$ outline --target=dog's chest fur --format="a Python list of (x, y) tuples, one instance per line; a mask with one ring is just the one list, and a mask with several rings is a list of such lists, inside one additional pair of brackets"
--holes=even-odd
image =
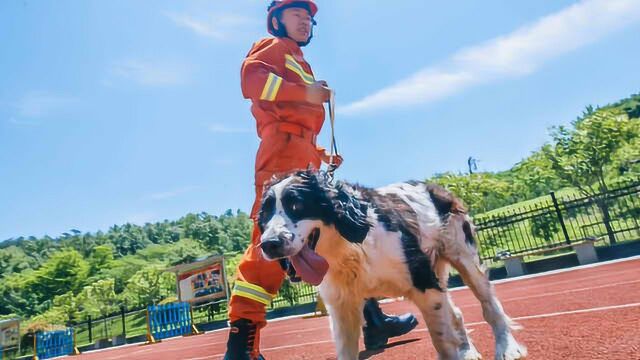
[(433, 267), (441, 222), (438, 212), (424, 184), (415, 184), (401, 183), (373, 190), (361, 188), (357, 189), (358, 197), (368, 204), (367, 217), (371, 227), (364, 241), (360, 244), (351, 244), (344, 242), (331, 242), (345, 245), (341, 249), (332, 248), (330, 257), (335, 263), (331, 265), (329, 273), (325, 279), (326, 287), (334, 289), (342, 288), (346, 292), (359, 297), (390, 296), (402, 296), (416, 289), (423, 291), (430, 288), (439, 288), (439, 282), (435, 275)]

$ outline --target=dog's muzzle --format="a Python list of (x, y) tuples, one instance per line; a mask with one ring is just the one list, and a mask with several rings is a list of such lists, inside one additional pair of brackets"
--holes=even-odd
[(284, 250), (287, 243), (293, 241), (293, 234), (289, 232), (281, 232), (275, 237), (269, 238), (264, 240), (260, 243), (260, 247), (269, 258), (274, 259), (285, 257)]

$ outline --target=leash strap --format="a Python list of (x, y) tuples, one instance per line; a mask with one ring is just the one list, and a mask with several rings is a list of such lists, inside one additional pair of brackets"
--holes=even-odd
[(335, 91), (331, 90), (330, 94), (329, 103), (329, 110), (331, 130), (331, 137), (330, 154), (328, 167), (327, 171), (327, 175), (330, 183), (333, 182), (334, 173), (337, 168), (333, 161), (335, 156), (339, 155), (335, 138)]

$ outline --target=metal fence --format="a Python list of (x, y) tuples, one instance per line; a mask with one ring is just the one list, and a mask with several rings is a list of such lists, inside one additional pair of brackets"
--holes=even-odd
[(623, 241), (640, 239), (640, 178), (632, 181), (617, 182), (609, 185), (607, 191), (591, 196), (572, 194), (557, 196), (553, 192), (547, 197), (523, 206), (509, 208), (475, 216), (474, 221), (476, 225), (482, 260), (494, 260), (497, 255), (507, 253), (513, 255), (531, 253), (540, 250), (558, 247), (565, 244), (570, 244), (590, 238), (596, 238), (610, 245)]

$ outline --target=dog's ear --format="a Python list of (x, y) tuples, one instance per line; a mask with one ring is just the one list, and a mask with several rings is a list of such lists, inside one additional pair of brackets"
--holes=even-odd
[(357, 243), (362, 243), (369, 231), (371, 226), (367, 219), (367, 205), (358, 200), (355, 196), (351, 195), (348, 190), (342, 186), (338, 186), (332, 200), (335, 213), (335, 219), (334, 224), (340, 235), (350, 242)]

